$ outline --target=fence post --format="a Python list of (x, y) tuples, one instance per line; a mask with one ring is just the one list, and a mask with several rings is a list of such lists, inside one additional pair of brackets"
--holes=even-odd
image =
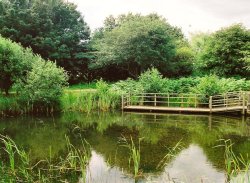
[(195, 94), (195, 108), (197, 108), (197, 94)]
[(168, 100), (168, 108), (169, 106), (169, 92), (167, 96)]
[(183, 94), (181, 94), (181, 107), (183, 107)]
[(122, 105), (121, 106), (123, 111), (124, 107), (124, 95), (122, 93)]
[(226, 100), (225, 93), (223, 94), (224, 100), (223, 101), (224, 105), (222, 106), (226, 107)]
[(245, 99), (245, 93), (242, 93), (243, 101), (243, 107), (242, 114), (245, 115), (245, 102), (246, 104)]
[(131, 105), (130, 96), (130, 91), (129, 93), (127, 103), (129, 107)]
[(209, 105), (210, 113), (212, 113), (212, 96), (210, 96), (209, 99)]
[(156, 94), (154, 94), (154, 106), (156, 106)]

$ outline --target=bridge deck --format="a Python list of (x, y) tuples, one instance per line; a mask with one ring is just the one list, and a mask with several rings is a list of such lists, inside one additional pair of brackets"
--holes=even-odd
[[(165, 112), (163, 111), (176, 112), (196, 112), (207, 113), (224, 112), (228, 112), (241, 111), (243, 110), (243, 106), (224, 107), (212, 108), (211, 110), (208, 108), (201, 108), (183, 107), (171, 107), (153, 106), (139, 106), (134, 105), (130, 106), (126, 106), (125, 105), (124, 110), (134, 110), (151, 111), (160, 111)], [(245, 111), (247, 108), (248, 107), (245, 107)]]

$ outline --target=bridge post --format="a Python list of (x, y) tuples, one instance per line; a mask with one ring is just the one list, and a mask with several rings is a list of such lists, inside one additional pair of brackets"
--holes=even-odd
[(195, 108), (197, 108), (197, 94), (195, 94)]
[(156, 94), (154, 94), (154, 106), (156, 106)]
[(169, 100), (170, 96), (169, 98), (169, 92), (167, 95), (168, 103), (168, 108), (169, 106)]
[(246, 101), (245, 100), (245, 93), (243, 91), (242, 95), (243, 99), (243, 105), (242, 114), (245, 115), (245, 105)]
[(210, 96), (209, 99), (209, 105), (210, 113), (212, 113), (212, 96)]
[(122, 99), (121, 103), (123, 103), (121, 105), (123, 111), (124, 108), (124, 95), (122, 93)]

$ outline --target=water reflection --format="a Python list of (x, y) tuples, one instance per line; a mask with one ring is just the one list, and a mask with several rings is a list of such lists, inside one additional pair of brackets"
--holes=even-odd
[[(223, 148), (212, 148), (219, 144), (218, 139), (226, 139), (230, 138), (235, 143), (234, 147), (236, 153), (246, 155), (250, 150), (250, 134), (249, 119), (217, 116), (181, 115), (171, 114), (165, 115), (161, 114), (157, 115), (113, 112), (115, 113), (97, 113), (89, 115), (78, 113), (67, 113), (52, 117), (32, 117), (6, 118), (0, 120), (0, 132), (13, 138), (16, 143), (26, 149), (30, 154), (33, 161), (49, 158), (49, 153), (55, 160), (66, 151), (66, 145), (65, 136), (68, 136), (75, 145), (80, 147), (81, 143), (79, 139), (84, 138), (89, 142), (92, 148), (92, 156), (88, 167), (87, 178), (87, 182), (134, 182), (132, 175), (133, 170), (129, 166), (128, 160), (129, 156), (128, 150), (119, 144), (119, 138), (122, 136), (128, 138), (132, 137), (137, 142), (139, 138), (143, 138), (141, 145), (141, 170), (145, 176), (137, 182), (168, 182), (173, 179), (186, 182), (225, 182), (224, 167), (224, 152)], [(176, 154), (178, 155), (168, 160), (166, 166), (158, 168), (159, 163), (168, 152), (169, 148), (175, 146), (181, 139), (184, 149)]]

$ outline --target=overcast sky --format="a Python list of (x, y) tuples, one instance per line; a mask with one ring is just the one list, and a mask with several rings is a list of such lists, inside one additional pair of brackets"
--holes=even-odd
[(68, 0), (78, 5), (78, 9), (84, 17), (84, 19), (88, 24), (93, 31), (96, 28), (101, 27), (105, 18), (110, 15), (117, 15), (130, 12), (135, 13), (140, 13), (144, 15), (154, 12), (165, 17), (171, 25), (174, 25), (182, 28), (183, 31), (188, 37), (190, 32), (196, 32), (200, 31), (204, 32), (217, 30), (221, 27), (227, 26), (236, 23), (243, 23), (246, 27), (250, 28), (250, 0)]

